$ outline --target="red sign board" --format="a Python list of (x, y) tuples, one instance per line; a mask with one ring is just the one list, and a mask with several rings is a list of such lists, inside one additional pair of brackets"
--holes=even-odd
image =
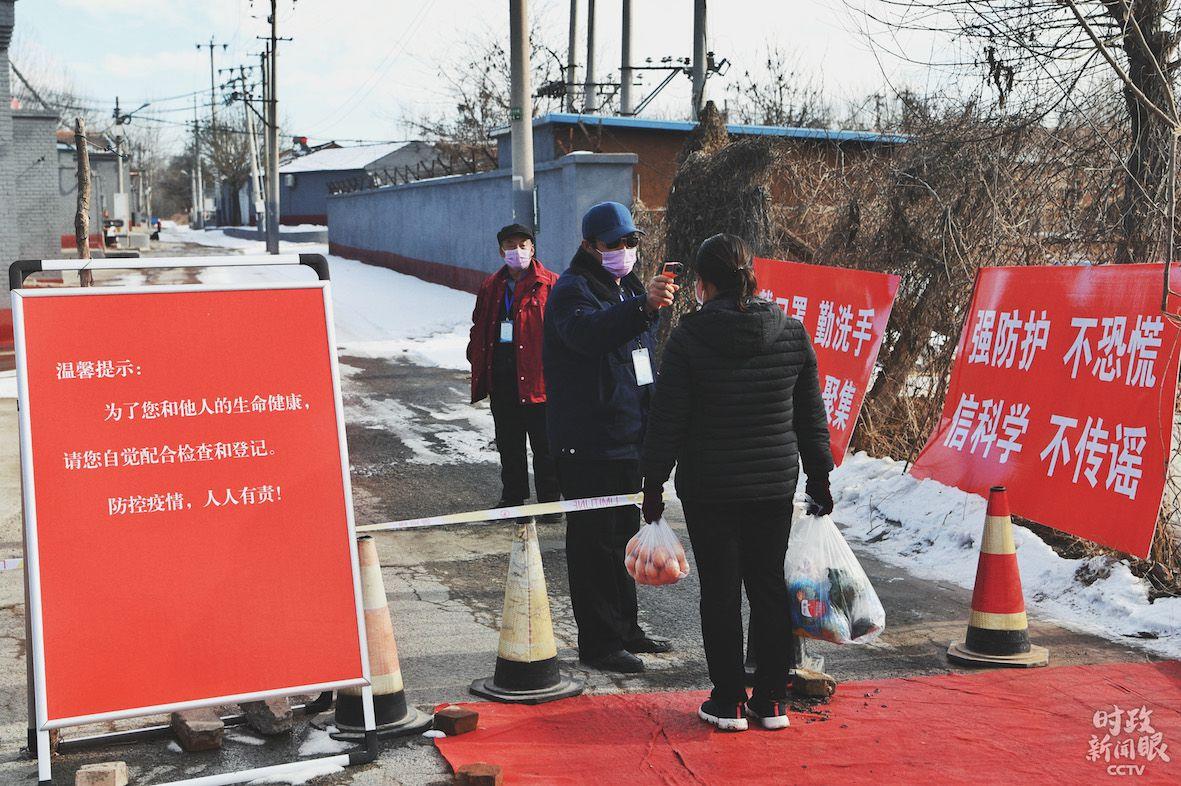
[(365, 677), (343, 428), (325, 284), (262, 288), (160, 287), (14, 292), (22, 424), (22, 452), (35, 628), (40, 628), (43, 698), (38, 709), (42, 728), (216, 699), (361, 683)]
[(834, 460), (839, 466), (848, 448), (861, 406), (872, 379), (873, 370), (900, 281), (900, 277), (875, 272), (755, 258), (754, 269), (762, 297), (779, 305), (788, 315), (800, 320), (812, 338), (817, 357), (821, 388), (827, 413)]
[(910, 472), (917, 477), (934, 479), (983, 496), (991, 485), (1005, 485), (1014, 512), (1038, 522), (1134, 555), (1148, 556), (1166, 478), (1178, 369), (1178, 329), (1160, 314), (1162, 265), (1122, 265), (1098, 267), (1009, 267), (980, 269), (962, 334), (940, 422)]

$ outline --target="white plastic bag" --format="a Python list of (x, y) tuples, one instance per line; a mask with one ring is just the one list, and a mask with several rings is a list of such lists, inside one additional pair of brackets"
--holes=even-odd
[(884, 609), (866, 574), (830, 516), (811, 516), (797, 504), (784, 566), (791, 607), (792, 628), (796, 635), (843, 644), (872, 642), (886, 626)]
[(689, 568), (684, 550), (677, 536), (662, 517), (659, 521), (643, 524), (638, 533), (630, 539), (625, 551), (625, 568), (638, 584), (657, 585), (673, 584), (689, 574)]

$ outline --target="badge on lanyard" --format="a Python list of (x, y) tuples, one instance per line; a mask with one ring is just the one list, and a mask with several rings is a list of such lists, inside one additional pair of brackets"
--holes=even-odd
[(632, 351), (633, 362), (638, 386), (643, 386), (653, 384), (654, 380), (649, 353), (646, 347)]
[(513, 290), (506, 286), (504, 296), (504, 307), (505, 319), (499, 323), (499, 343), (504, 344), (513, 342), (513, 334), (512, 307), (514, 298), (514, 294)]

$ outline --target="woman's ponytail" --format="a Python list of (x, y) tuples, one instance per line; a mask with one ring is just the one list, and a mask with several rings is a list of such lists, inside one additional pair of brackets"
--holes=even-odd
[(738, 308), (742, 311), (746, 311), (748, 302), (756, 296), (757, 290), (757, 281), (752, 266), (748, 263), (736, 271), (739, 278), (739, 283), (737, 287), (737, 296)]
[(700, 246), (695, 256), (695, 271), (703, 282), (711, 284), (721, 293), (735, 296), (739, 310), (745, 311), (749, 301), (757, 294), (757, 281), (752, 268), (753, 253), (747, 243), (736, 235), (720, 233), (707, 238)]

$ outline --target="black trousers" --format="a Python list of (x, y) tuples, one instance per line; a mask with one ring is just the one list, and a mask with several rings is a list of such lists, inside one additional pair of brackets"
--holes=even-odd
[[(566, 513), (566, 551), (572, 607), (578, 627), (578, 649), (582, 659), (593, 659), (624, 648), (624, 643), (644, 636), (637, 622), (638, 606), (635, 582), (627, 572), (624, 563), (626, 543), (639, 530), (639, 508), (629, 505), (624, 507)], [(637, 492), (641, 484), (638, 460), (583, 460), (561, 456), (557, 461), (562, 494), (566, 500)]]
[(757, 668), (754, 680), (754, 696), (766, 699), (786, 699), (788, 675), (794, 655), (791, 645), (790, 608), (784, 577), (784, 560), (790, 535), (792, 504), (789, 500), (749, 503), (709, 503), (682, 501), (699, 577), (702, 633), (709, 674), (714, 686), (711, 697), (724, 704), (746, 701), (741, 604), (741, 591), (744, 584), (750, 605), (751, 645)]
[(499, 356), (494, 360), (492, 388), (489, 395), (496, 442), (501, 464), (502, 499), (517, 503), (522, 502), (530, 497), (526, 440), (533, 453), (534, 482), (539, 503), (559, 500), (559, 486), (554, 462), (550, 454), (547, 437), (545, 404), (524, 404), (520, 402), (515, 362), (504, 363)]

